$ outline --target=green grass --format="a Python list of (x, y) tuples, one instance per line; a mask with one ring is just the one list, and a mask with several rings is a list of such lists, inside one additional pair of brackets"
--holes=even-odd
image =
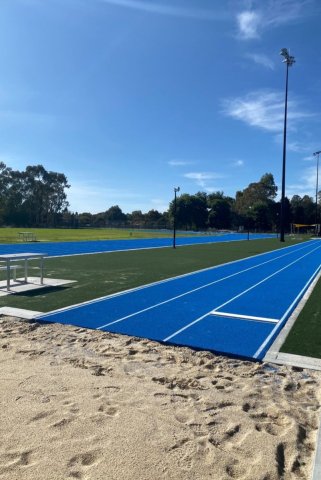
[[(108, 253), (57, 258), (47, 258), (45, 264), (46, 276), (71, 280), (77, 280), (77, 283), (64, 287), (35, 291), (31, 293), (20, 294), (1, 297), (0, 306), (8, 306), (46, 312), (55, 309), (64, 307), (156, 281), (235, 260), (286, 246), (288, 244), (282, 244), (276, 239), (245, 241), (181, 247), (174, 250), (170, 248)], [(291, 241), (292, 245), (297, 241)]]
[[(63, 287), (40, 290), (23, 294), (12, 295), (0, 298), (0, 306), (8, 306), (46, 312), (139, 286), (197, 270), (217, 265), (294, 244), (309, 239), (306, 235), (298, 238), (287, 238), (285, 244), (281, 244), (277, 239), (256, 240), (181, 247), (175, 250), (170, 248), (120, 252), (45, 259), (46, 276), (53, 278), (61, 278), (78, 281), (76, 283)], [(294, 354), (321, 358), (321, 281), (319, 281), (282, 347), (281, 351)], [(129, 231), (104, 229), (92, 230), (34, 230), (36, 232), (47, 232), (49, 241), (60, 240), (81, 240), (103, 238), (125, 238)], [(151, 237), (150, 233), (138, 232), (144, 235)], [(8, 230), (12, 233), (13, 229), (1, 229)]]
[(18, 237), (19, 232), (27, 231), (35, 234), (38, 242), (80, 241), (93, 240), (126, 239), (149, 238), (169, 237), (173, 236), (171, 232), (147, 231), (136, 229), (96, 228), (98, 229), (60, 229), (16, 228), (11, 228), (0, 228), (0, 244), (13, 243), (17, 243), (20, 241)]
[(314, 357), (321, 358), (321, 280), (319, 280), (317, 284), (295, 323), (281, 349), (281, 352)]

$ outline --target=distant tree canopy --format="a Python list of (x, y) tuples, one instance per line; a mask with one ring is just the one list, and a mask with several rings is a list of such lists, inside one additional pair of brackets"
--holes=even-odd
[[(153, 209), (144, 214), (140, 209), (125, 214), (118, 205), (113, 205), (103, 212), (93, 214), (89, 212), (69, 212), (66, 190), (70, 187), (64, 174), (48, 171), (41, 165), (29, 166), (23, 171), (13, 170), (0, 161), (0, 226), (49, 227), (61, 226), (71, 228), (108, 227), (156, 228), (161, 229), (173, 227), (174, 209), (174, 200), (170, 202), (168, 211), (162, 212)], [(223, 190), (210, 193), (200, 192), (193, 194), (183, 193), (176, 198), (176, 227), (185, 230), (228, 229), (249, 228), (263, 231), (275, 231), (279, 229), (280, 203), (276, 201), (277, 189), (272, 173), (265, 173), (259, 181), (251, 183), (244, 189), (236, 192), (235, 198), (224, 195)], [(291, 223), (312, 224), (316, 221), (316, 207), (313, 197), (294, 195), (290, 201), (285, 197), (285, 215), (286, 229), (289, 230)], [(319, 193), (319, 205), (321, 201)]]
[(275, 184), (273, 175), (270, 173), (265, 173), (258, 182), (251, 183), (242, 191), (236, 192), (235, 211), (238, 216), (240, 221), (249, 228), (253, 228), (254, 224), (258, 229), (265, 230), (271, 230), (277, 225), (277, 211), (274, 207), (274, 200), (277, 194), (277, 187)]
[(14, 171), (1, 162), (0, 165), (0, 224), (5, 225), (28, 226), (56, 226), (60, 221), (59, 216), (68, 206), (67, 197), (65, 189), (69, 188), (68, 181), (64, 174), (55, 172), (47, 171), (42, 165), (32, 166), (27, 166), (25, 171)]

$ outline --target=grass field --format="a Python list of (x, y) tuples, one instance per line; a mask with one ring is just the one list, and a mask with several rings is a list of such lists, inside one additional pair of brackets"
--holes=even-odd
[(163, 279), (224, 263), (270, 250), (281, 248), (282, 244), (276, 239), (267, 239), (265, 240), (244, 241), (229, 243), (222, 243), (181, 247), (174, 250), (170, 248), (154, 249), (75, 256), (58, 258), (47, 258), (45, 264), (46, 270), (45, 275), (54, 278), (60, 278), (77, 281), (78, 282), (67, 287), (1, 297), (0, 306), (10, 306), (46, 312), (55, 309), (78, 303)]
[[(8, 306), (46, 312), (82, 302), (167, 278), (224, 263), (304, 241), (307, 237), (300, 238), (287, 238), (286, 244), (281, 244), (279, 240), (275, 239), (256, 240), (181, 247), (175, 250), (170, 248), (98, 254), (46, 259), (46, 276), (53, 278), (61, 278), (77, 281), (69, 286), (36, 291), (28, 293), (1, 297), (0, 306)], [(320, 280), (296, 322), (281, 350), (285, 352), (321, 358), (321, 282)], [(48, 239), (65, 240), (76, 240), (97, 239), (99, 234), (103, 238), (114, 238), (122, 238), (118, 230), (40, 230), (48, 233)], [(150, 238), (150, 233), (137, 232)]]
[(35, 234), (37, 242), (50, 242), (73, 241), (99, 240), (118, 239), (126, 239), (172, 237), (172, 232), (161, 231), (159, 230), (154, 231), (150, 230), (130, 229), (103, 228), (91, 229), (59, 229), (15, 228), (11, 228), (0, 228), (0, 244), (13, 243), (19, 243), (19, 232), (27, 231)]

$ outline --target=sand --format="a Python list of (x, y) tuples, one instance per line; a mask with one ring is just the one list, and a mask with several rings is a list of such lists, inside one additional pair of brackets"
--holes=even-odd
[(320, 413), (321, 387), (320, 373), (289, 367), (243, 361), (216, 356), (208, 352), (196, 352), (190, 349), (166, 346), (147, 340), (60, 325), (42, 325), (8, 317), (0, 317), (1, 392), (0, 397), (0, 478), (8, 480), (61, 480), (66, 479), (143, 480), (172, 479), (179, 480), (236, 479), (240, 480), (309, 479), (312, 471)]

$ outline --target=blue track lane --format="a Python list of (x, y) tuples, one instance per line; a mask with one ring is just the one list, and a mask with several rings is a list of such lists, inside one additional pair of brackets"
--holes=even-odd
[(246, 358), (261, 359), (320, 269), (321, 259), (321, 243), (318, 239), (312, 241), (189, 274), (92, 301), (76, 306), (39, 316), (38, 320), (68, 324), (137, 336), (174, 344), (188, 346)]
[[(0, 244), (0, 254), (21, 253), (29, 252), (44, 253), (51, 257), (77, 255), (110, 252), (157, 248), (172, 247), (173, 240), (170, 238), (157, 238), (153, 239), (113, 240), (88, 241), (70, 242), (43, 242), (15, 244)], [(181, 246), (205, 244), (247, 240), (247, 234), (237, 234), (231, 233), (217, 236), (181, 237), (176, 237), (176, 245)], [(275, 238), (275, 235), (265, 234), (251, 234), (249, 239), (253, 239)]]

